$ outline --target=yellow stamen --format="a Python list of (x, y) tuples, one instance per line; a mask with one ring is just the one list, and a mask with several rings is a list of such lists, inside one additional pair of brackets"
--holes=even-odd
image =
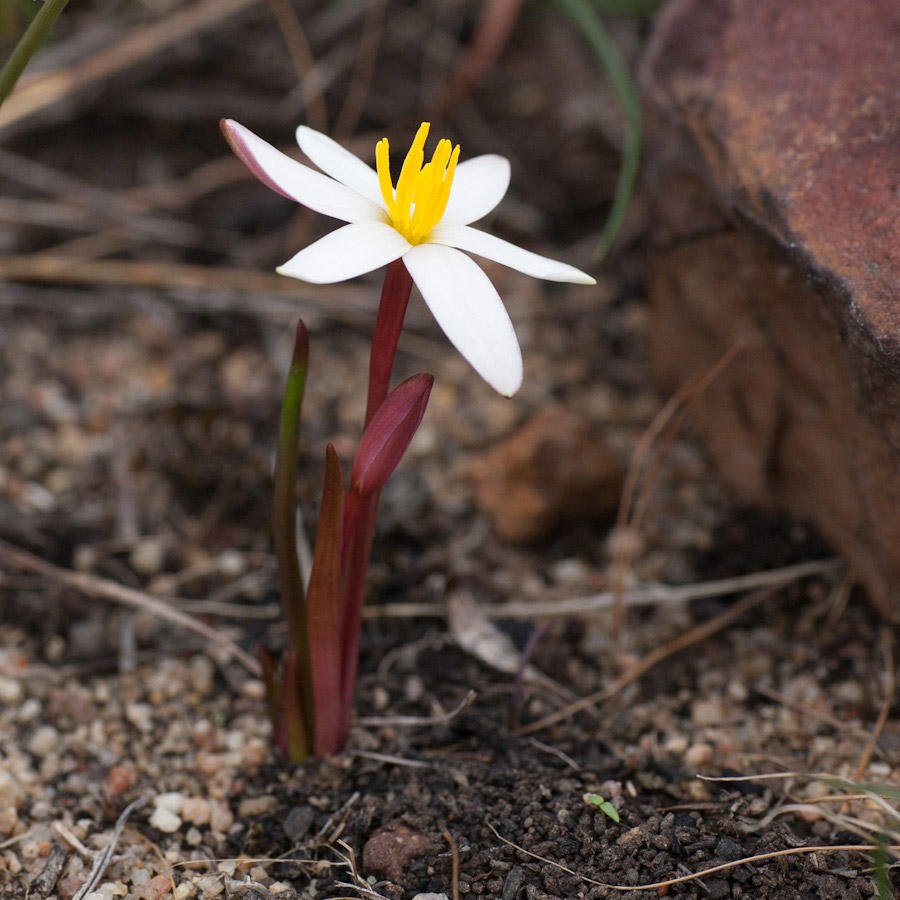
[(410, 243), (417, 244), (426, 239), (443, 215), (447, 205), (460, 150), (445, 139), (439, 141), (430, 161), (424, 165), (424, 145), (428, 135), (430, 123), (422, 123), (405, 158), (395, 191), (392, 185), (389, 166), (389, 145), (386, 137), (376, 144), (376, 165), (380, 189), (392, 224)]
[(390, 176), (389, 155), (389, 143), (387, 138), (383, 138), (376, 145), (376, 168), (378, 176), (381, 193), (386, 205), (389, 215), (393, 216), (394, 204), (393, 187)]

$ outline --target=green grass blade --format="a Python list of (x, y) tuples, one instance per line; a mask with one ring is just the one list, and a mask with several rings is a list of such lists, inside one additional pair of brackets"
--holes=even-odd
[(24, 69), (66, 5), (69, 0), (45, 0), (0, 71), (0, 107), (13, 89)]
[(615, 90), (626, 120), (626, 138), (612, 206), (602, 232), (596, 255), (599, 261), (605, 256), (614, 242), (626, 215), (635, 187), (640, 159), (642, 139), (642, 114), (637, 88), (609, 34), (589, 0), (556, 0), (579, 29), (598, 57)]

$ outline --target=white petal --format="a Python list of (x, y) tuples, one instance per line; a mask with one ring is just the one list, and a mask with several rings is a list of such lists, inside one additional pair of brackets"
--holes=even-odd
[(456, 169), (447, 206), (442, 221), (457, 224), (468, 224), (481, 218), (493, 210), (506, 194), (510, 181), (510, 165), (507, 159), (498, 155), (483, 155), (460, 163)]
[(348, 187), (290, 158), (240, 124), (231, 120), (223, 120), (222, 129), (234, 152), (255, 176), (273, 190), (315, 211), (347, 222), (384, 221), (384, 212), (370, 200)]
[(325, 173), (383, 208), (383, 202), (376, 172), (364, 162), (325, 134), (301, 125), (296, 132), (297, 141), (301, 149), (311, 161)]
[(499, 393), (511, 397), (519, 388), (522, 381), (522, 360), (520, 348), (510, 319), (496, 290), (486, 275), (473, 260), (452, 248), (431, 244), (424, 244), (414, 247), (404, 255), (403, 260), (436, 320), (448, 338), (482, 377)]
[(381, 222), (359, 222), (341, 227), (307, 247), (277, 269), (278, 273), (312, 283), (320, 284), (344, 281), (386, 265), (403, 255), (412, 246), (393, 227)]
[(568, 264), (535, 254), (495, 236), (467, 226), (447, 223), (440, 223), (428, 237), (428, 242), (454, 247), (495, 261), (537, 278), (549, 280), (582, 284), (596, 284), (594, 278)]

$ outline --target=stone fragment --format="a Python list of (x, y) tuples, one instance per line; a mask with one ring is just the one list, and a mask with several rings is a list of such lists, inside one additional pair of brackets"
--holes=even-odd
[(45, 757), (51, 752), (59, 746), (59, 733), (53, 726), (47, 725), (42, 725), (35, 730), (28, 742), (27, 747), (28, 751), (38, 757)]
[(156, 807), (151, 815), (149, 822), (151, 826), (164, 833), (174, 833), (181, 827), (182, 821), (178, 815), (163, 807)]
[(103, 784), (106, 795), (111, 799), (120, 796), (126, 792), (134, 785), (137, 775), (135, 766), (129, 759), (110, 768), (104, 778)]
[(211, 802), (210, 828), (214, 832), (223, 834), (228, 832), (234, 822), (234, 817), (230, 809), (225, 803), (218, 801)]
[(243, 798), (240, 802), (238, 808), (238, 817), (243, 818), (263, 815), (273, 810), (277, 805), (277, 800), (274, 796), (268, 795), (263, 795), (259, 796)]
[(206, 799), (195, 797), (189, 797), (184, 800), (180, 813), (185, 820), (195, 825), (202, 826), (210, 822), (211, 810), (210, 804)]
[(433, 842), (425, 835), (402, 824), (397, 824), (377, 831), (368, 840), (363, 849), (363, 868), (366, 873), (395, 882), (402, 879), (405, 869), (412, 860), (435, 850)]
[(843, 0), (822, 0), (814, 5), (773, 0), (671, 0), (659, 15), (641, 70), (650, 121), (647, 174), (657, 251), (648, 287), (654, 308), (654, 358), (666, 391), (707, 370), (738, 340), (744, 349), (695, 405), (694, 420), (717, 466), (741, 502), (777, 507), (814, 524), (847, 559), (884, 613), (897, 615), (900, 580), (900, 219), (896, 178), (900, 167), (900, 7), (895, 0), (869, 0), (848, 10)]
[(498, 446), (469, 461), (465, 471), (473, 483), (477, 503), (489, 516), (498, 532), (507, 540), (523, 543), (535, 542), (547, 537), (560, 527), (580, 521), (610, 519), (617, 506), (623, 475), (620, 463), (602, 438), (595, 434), (589, 422), (577, 414), (562, 407), (554, 407), (540, 413)]
[(172, 883), (170, 877), (163, 875), (156, 875), (134, 895), (139, 900), (161, 900), (165, 897), (170, 896), (172, 892)]
[(24, 693), (20, 680), (4, 676), (0, 676), (0, 704), (11, 706), (17, 704), (22, 700)]

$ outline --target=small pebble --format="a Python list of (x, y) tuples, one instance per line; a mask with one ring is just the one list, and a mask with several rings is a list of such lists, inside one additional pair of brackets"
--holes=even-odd
[(689, 747), (685, 754), (685, 762), (688, 766), (695, 768), (709, 764), (714, 759), (714, 749), (709, 743), (697, 743)]
[(128, 761), (112, 767), (107, 773), (103, 782), (106, 795), (111, 799), (122, 795), (132, 787), (136, 779), (136, 773), (134, 765)]
[(216, 876), (209, 875), (201, 877), (196, 884), (202, 891), (205, 897), (216, 897), (224, 891), (224, 885), (221, 879)]
[(177, 814), (181, 812), (184, 802), (184, 796), (179, 792), (170, 792), (158, 795), (154, 799), (154, 805), (158, 808), (164, 809), (170, 812)]
[(18, 704), (22, 700), (24, 692), (21, 682), (17, 679), (4, 676), (0, 676), (0, 703), (8, 705), (13, 705)]
[(211, 811), (209, 802), (201, 798), (189, 797), (184, 800), (181, 808), (180, 813), (185, 820), (195, 825), (206, 825), (210, 820)]
[(165, 544), (158, 538), (150, 537), (141, 540), (133, 547), (129, 559), (131, 566), (135, 571), (145, 575), (153, 575), (159, 572), (162, 567), (165, 556)]
[(19, 820), (17, 809), (13, 806), (0, 809), (0, 837), (9, 837), (13, 835)]
[(137, 895), (140, 900), (162, 900), (162, 898), (170, 894), (172, 885), (169, 877), (164, 875), (157, 875), (146, 884)]
[(250, 678), (245, 681), (241, 686), (241, 693), (249, 699), (256, 700), (262, 700), (265, 696), (265, 685), (260, 679)]
[(143, 733), (148, 733), (153, 729), (152, 714), (152, 707), (146, 703), (128, 703), (125, 708), (125, 716), (128, 721)]
[(224, 834), (228, 832), (234, 822), (234, 817), (230, 810), (224, 803), (218, 802), (213, 802), (211, 806), (210, 826), (213, 832)]
[(53, 750), (58, 747), (59, 741), (59, 733), (54, 727), (47, 725), (43, 725), (36, 729), (28, 743), (27, 748), (30, 753), (40, 757), (45, 757)]
[(246, 798), (241, 801), (238, 808), (238, 816), (241, 818), (262, 815), (271, 811), (277, 806), (277, 799), (273, 796), (265, 796), (252, 797)]
[(722, 703), (717, 700), (698, 700), (693, 704), (691, 713), (693, 722), (697, 725), (704, 726), (721, 725), (725, 719), (725, 714)]
[(182, 821), (180, 817), (174, 813), (162, 807), (156, 807), (153, 812), (149, 821), (151, 826), (165, 833), (174, 833), (181, 827)]

